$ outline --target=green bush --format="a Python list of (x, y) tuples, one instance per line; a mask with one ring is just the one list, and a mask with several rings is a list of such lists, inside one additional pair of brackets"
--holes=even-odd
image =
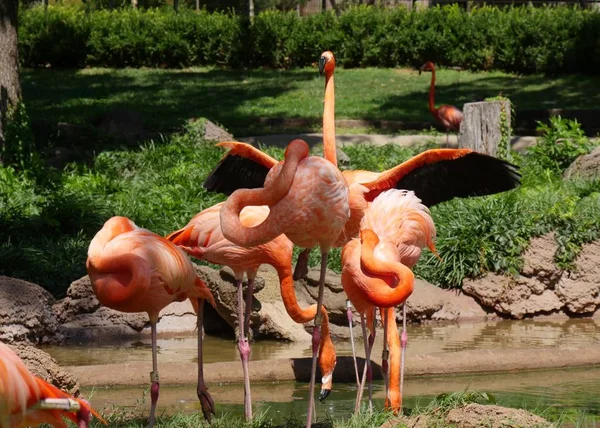
[(537, 131), (542, 134), (538, 139), (537, 144), (529, 149), (530, 157), (531, 162), (543, 169), (549, 170), (553, 172), (562, 173), (579, 156), (589, 153), (593, 146), (585, 134), (577, 120), (564, 119), (560, 116), (555, 116), (550, 118), (550, 124), (538, 122)]
[(315, 62), (320, 52), (329, 49), (335, 53), (338, 63), (347, 67), (378, 67), (417, 66), (429, 59), (442, 66), (459, 66), (474, 70), (494, 69), (522, 73), (545, 72), (583, 72), (596, 73), (600, 65), (600, 13), (575, 7), (515, 7), (509, 8), (483, 7), (467, 12), (454, 5), (413, 11), (403, 8), (351, 7), (338, 16), (331, 12), (301, 18), (291, 12), (268, 11), (258, 14), (252, 23), (247, 19), (231, 13), (202, 11), (194, 12), (184, 7), (177, 13), (169, 9), (123, 10), (104, 10), (85, 13), (79, 9), (50, 6), (46, 14), (41, 6), (24, 10), (20, 17), (20, 46), (22, 63), (27, 66), (81, 67), (87, 65), (118, 67), (182, 67), (196, 65), (209, 65), (235, 67), (274, 67), (307, 66)]

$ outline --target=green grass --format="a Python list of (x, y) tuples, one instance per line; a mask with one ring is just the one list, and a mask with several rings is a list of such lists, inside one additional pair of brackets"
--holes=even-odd
[[(320, 130), (324, 80), (314, 68), (279, 71), (265, 70), (228, 70), (197, 68), (184, 70), (137, 69), (27, 70), (22, 71), (23, 94), (31, 117), (45, 119), (55, 124), (60, 121), (83, 124), (92, 121), (108, 110), (118, 107), (126, 107), (140, 112), (148, 129), (152, 131), (170, 132), (194, 117), (207, 117), (224, 125), (238, 137), (285, 131), (258, 122), (258, 118), (299, 118), (316, 120), (313, 129), (303, 128), (303, 132)], [(600, 103), (600, 76), (576, 76), (548, 77), (540, 75), (518, 76), (499, 72), (475, 73), (465, 71), (439, 70), (436, 102), (459, 105), (502, 93), (510, 98), (518, 111), (549, 108), (582, 109), (596, 108)], [(428, 122), (432, 120), (427, 109), (427, 94), (430, 78), (429, 72), (420, 76), (412, 69), (339, 69), (336, 73), (336, 118), (341, 119), (376, 119), (412, 122)]]
[[(99, 153), (89, 164), (73, 163), (61, 171), (51, 170), (39, 172), (36, 179), (8, 168), (0, 169), (0, 273), (39, 283), (59, 298), (63, 296), (70, 282), (84, 275), (88, 243), (106, 220), (113, 215), (126, 215), (139, 225), (164, 235), (185, 225), (194, 214), (224, 199), (222, 195), (208, 194), (202, 187), (203, 180), (222, 155), (222, 150), (199, 138), (203, 129), (202, 120), (188, 125), (185, 131), (163, 141), (146, 143), (137, 149), (111, 149)], [(532, 237), (555, 230), (559, 247), (555, 257), (560, 266), (571, 269), (582, 244), (600, 237), (600, 181), (562, 180), (559, 172), (541, 168), (534, 156), (514, 159), (522, 165), (523, 185), (517, 190), (487, 197), (455, 200), (433, 207), (432, 213), (438, 232), (436, 243), (442, 262), (426, 250), (415, 268), (416, 275), (443, 287), (460, 287), (464, 277), (474, 277), (489, 271), (516, 273), (522, 265), (522, 252)], [(359, 145), (344, 149), (352, 161), (347, 168), (379, 171), (392, 167), (422, 151), (425, 147), (404, 148), (393, 145), (378, 147)], [(329, 268), (340, 272), (340, 249), (335, 249), (330, 255)], [(283, 157), (282, 149), (268, 148), (267, 152), (279, 159)], [(318, 252), (313, 250), (310, 262), (313, 266), (318, 264)]]

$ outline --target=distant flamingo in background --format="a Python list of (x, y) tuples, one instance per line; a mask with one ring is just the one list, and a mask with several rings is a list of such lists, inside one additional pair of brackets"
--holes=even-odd
[[(407, 343), (406, 328), (406, 309), (404, 305), (402, 338), (398, 342), (398, 333), (395, 321), (395, 306), (405, 302), (412, 292), (414, 285), (414, 276), (411, 269), (419, 260), (422, 248), (428, 247), (436, 254), (434, 243), (436, 231), (427, 207), (415, 196), (414, 192), (391, 189), (382, 193), (369, 205), (361, 222), (360, 238), (351, 240), (344, 248), (342, 254), (342, 285), (351, 302), (361, 315), (361, 324), (365, 335), (365, 314), (371, 334), (366, 351), (366, 364), (370, 365), (370, 352), (375, 334), (375, 317), (374, 308), (379, 306), (384, 330), (384, 354), (382, 366), (387, 377), (386, 344), (389, 345), (389, 382), (386, 378), (386, 407), (391, 408), (396, 414), (400, 411), (402, 402), (405, 348)], [(365, 374), (357, 396), (356, 412), (359, 408)], [(371, 400), (371, 379), (369, 375), (369, 403)]]
[(419, 74), (424, 71), (431, 71), (432, 75), (429, 94), (429, 109), (434, 118), (440, 122), (446, 130), (447, 139), (445, 144), (449, 144), (449, 130), (457, 131), (460, 129), (460, 125), (463, 119), (463, 113), (457, 107), (450, 105), (442, 105), (438, 108), (435, 108), (435, 104), (434, 100), (435, 94), (435, 83), (436, 75), (435, 66), (433, 62), (428, 61), (420, 67)]
[[(283, 234), (266, 243), (249, 248), (239, 246), (226, 239), (222, 232), (220, 222), (220, 211), (224, 203), (220, 203), (204, 210), (198, 214), (183, 228), (170, 234), (167, 238), (193, 257), (216, 264), (228, 266), (234, 271), (238, 293), (238, 324), (239, 328), (238, 345), (244, 373), (245, 397), (245, 416), (248, 421), (252, 418), (252, 413), (248, 362), (250, 347), (247, 337), (248, 333), (254, 280), (261, 264), (268, 264), (274, 267), (278, 274), (282, 299), (287, 312), (296, 323), (305, 323), (313, 320), (316, 314), (317, 305), (315, 304), (306, 309), (301, 309), (296, 298), (291, 268), (292, 264), (293, 243)], [(332, 387), (332, 376), (336, 361), (335, 349), (330, 337), (328, 317), (325, 307), (320, 307), (323, 319), (319, 360), (322, 376), (321, 401), (328, 396)], [(269, 208), (265, 206), (247, 206), (240, 212), (240, 221), (244, 227), (253, 227), (263, 222), (269, 216)], [(245, 314), (243, 308), (242, 283), (245, 272), (249, 280), (246, 293)]]
[[(350, 214), (348, 199), (348, 187), (345, 180), (335, 164), (323, 158), (309, 155), (309, 146), (303, 140), (293, 140), (286, 149), (284, 161), (276, 165), (271, 169), (264, 182), (264, 188), (256, 189), (239, 189), (232, 193), (221, 209), (220, 215), (222, 232), (225, 238), (240, 246), (250, 247), (266, 243), (283, 233), (296, 245), (302, 248), (312, 248), (319, 245), (321, 252), (321, 270), (314, 329), (312, 338), (313, 354), (307, 422), (307, 428), (311, 426), (314, 401), (314, 388), (318, 350), (320, 342), (321, 308), (323, 303), (324, 283), (329, 252), (347, 221)], [(250, 205), (254, 206), (267, 205), (270, 211), (265, 221), (254, 227), (245, 227), (240, 220), (239, 215), (243, 208)]]
[(57, 428), (67, 428), (64, 417), (77, 424), (78, 428), (87, 428), (92, 414), (100, 420), (103, 424), (107, 425), (106, 421), (94, 411), (86, 400), (75, 398), (32, 374), (13, 350), (4, 343), (0, 342), (0, 428), (14, 428), (47, 424)]
[(145, 229), (137, 227), (132, 221), (124, 217), (111, 217), (90, 243), (86, 267), (96, 296), (102, 305), (123, 312), (147, 312), (151, 325), (152, 341), (151, 406), (149, 422), (150, 427), (154, 426), (156, 406), (159, 394), (159, 381), (157, 365), (157, 333), (156, 326), (160, 311), (172, 302), (185, 300), (189, 298), (197, 314), (198, 342), (198, 377), (197, 392), (204, 416), (209, 422), (214, 412), (214, 403), (204, 382), (202, 357), (203, 311), (204, 300), (208, 300), (214, 307), (215, 303), (212, 294), (205, 284), (198, 278), (191, 262), (183, 251), (169, 241)]

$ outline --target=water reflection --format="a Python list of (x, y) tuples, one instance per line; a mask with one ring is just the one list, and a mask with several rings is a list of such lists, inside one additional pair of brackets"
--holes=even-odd
[[(408, 330), (409, 337), (408, 354), (417, 354), (449, 353), (468, 349), (537, 349), (563, 347), (571, 347), (580, 348), (594, 344), (600, 343), (598, 333), (600, 320), (586, 318), (574, 319), (498, 320), (490, 321), (424, 325), (409, 325)], [(149, 337), (140, 339), (118, 344), (99, 344), (76, 346), (44, 347), (61, 365), (92, 365), (113, 362), (151, 361)], [(159, 361), (170, 361), (193, 362), (196, 358), (196, 338), (194, 332), (176, 337), (158, 337)], [(309, 357), (311, 353), (310, 342), (290, 343), (274, 341), (261, 341), (252, 344), (252, 361), (274, 358)], [(206, 336), (204, 343), (205, 362), (234, 361), (239, 359), (234, 341), (212, 336)], [(350, 343), (346, 341), (337, 341), (336, 350), (340, 356), (351, 355)], [(382, 347), (382, 335), (380, 331), (376, 339), (374, 355), (380, 355)], [(359, 346), (359, 355), (363, 355), (362, 346)]]

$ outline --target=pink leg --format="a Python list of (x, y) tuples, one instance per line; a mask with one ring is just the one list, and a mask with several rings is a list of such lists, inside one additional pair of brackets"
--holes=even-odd
[(308, 262), (311, 249), (303, 249), (299, 254), (297, 262), (294, 270), (293, 277), (294, 280), (298, 280), (306, 278), (308, 271)]
[(203, 345), (202, 347), (203, 335), (203, 317), (204, 299), (197, 299), (198, 303), (197, 325), (198, 333), (197, 349), (198, 363), (197, 395), (199, 399), (204, 417), (209, 423), (212, 417), (215, 413), (215, 407), (214, 402), (205, 384), (203, 377), (203, 360), (202, 353)]
[(249, 361), (250, 347), (247, 339), (245, 336), (245, 322), (244, 303), (242, 285), (242, 280), (236, 280), (238, 291), (238, 327), (239, 331), (238, 342), (238, 349), (242, 363), (244, 379), (244, 407), (245, 419), (248, 421), (252, 419), (251, 395), (250, 388), (248, 362)]
[(151, 385), (151, 405), (149, 421), (149, 428), (153, 427), (155, 420), (155, 415), (157, 403), (159, 395), (159, 379), (157, 367), (157, 329), (156, 322), (151, 321), (152, 351), (152, 356), (153, 370), (150, 375), (152, 384)]
[[(401, 335), (401, 362), (400, 385), (400, 396), (403, 397), (403, 389), (404, 371), (405, 355), (405, 351), (407, 344), (406, 320), (407, 316), (406, 315), (406, 301), (403, 305), (403, 327)], [(400, 413), (401, 411), (403, 409), (400, 409)]]
[[(368, 339), (364, 339), (365, 355), (365, 364), (363, 369), (362, 380), (359, 388), (355, 405), (355, 413), (360, 413), (360, 403), (362, 399), (365, 382), (369, 382), (369, 408), (372, 413), (372, 369), (370, 357), (375, 338), (375, 329), (373, 329), (373, 334), (369, 335)], [(367, 338), (367, 333), (365, 315), (361, 313), (361, 325), (363, 336), (363, 338)], [(374, 323), (376, 322), (374, 318)]]
[(311, 377), (309, 385), (309, 403), (306, 428), (311, 428), (314, 402), (314, 390), (316, 374), (317, 360), (320, 341), (321, 309), (323, 301), (324, 287), (324, 282), (326, 273), (328, 257), (328, 252), (323, 252), (321, 258), (321, 268), (316, 313), (312, 341), (312, 348), (313, 352), (311, 372)]
[(360, 379), (356, 357), (356, 353), (354, 341), (353, 328), (353, 315), (351, 303), (348, 299), (347, 301), (347, 315), (349, 324), (351, 345), (355, 371), (357, 386), (357, 391), (360, 386)]

